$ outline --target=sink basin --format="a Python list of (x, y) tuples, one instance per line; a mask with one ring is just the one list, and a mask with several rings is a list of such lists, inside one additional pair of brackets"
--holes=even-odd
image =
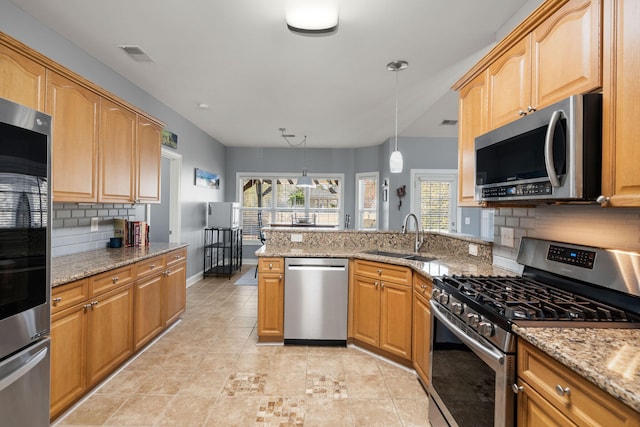
[(375, 250), (370, 250), (363, 252), (369, 254), (389, 257), (416, 261), (427, 262), (433, 261), (436, 258), (430, 257), (426, 257), (418, 255), (405, 254), (393, 252), (389, 252), (377, 250), (373, 249)]

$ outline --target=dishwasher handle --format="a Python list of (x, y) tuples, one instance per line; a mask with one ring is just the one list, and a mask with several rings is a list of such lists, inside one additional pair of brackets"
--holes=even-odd
[(346, 271), (347, 266), (341, 265), (310, 265), (296, 264), (292, 264), (287, 266), (287, 270), (310, 271)]

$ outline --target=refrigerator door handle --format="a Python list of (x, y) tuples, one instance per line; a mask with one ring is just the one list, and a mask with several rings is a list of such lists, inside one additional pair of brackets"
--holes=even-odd
[(4, 377), (0, 378), (0, 391), (1, 391), (8, 387), (24, 375), (42, 361), (46, 356), (49, 348), (43, 348), (34, 355), (24, 364), (18, 368), (14, 370)]

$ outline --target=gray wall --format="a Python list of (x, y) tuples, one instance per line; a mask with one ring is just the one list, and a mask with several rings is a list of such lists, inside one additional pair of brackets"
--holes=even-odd
[[(222, 191), (216, 191), (194, 186), (193, 170), (196, 166), (225, 175), (224, 164), (225, 147), (164, 104), (52, 31), (24, 12), (8, 0), (0, 0), (0, 30), (143, 110), (165, 122), (166, 127), (178, 135), (178, 153), (183, 156), (183, 170), (181, 180), (182, 204), (181, 241), (188, 243), (187, 278), (202, 271), (202, 251), (204, 215), (203, 200), (223, 201)], [(71, 231), (66, 229), (53, 229), (52, 236), (54, 240), (61, 233), (73, 233), (78, 240), (86, 233), (86, 229)], [(88, 242), (93, 238), (90, 234), (85, 234)]]

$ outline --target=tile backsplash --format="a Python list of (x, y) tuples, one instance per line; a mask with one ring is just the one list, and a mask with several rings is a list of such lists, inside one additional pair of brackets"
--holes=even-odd
[[(144, 205), (122, 204), (88, 204), (66, 203), (54, 203), (52, 215), (52, 256), (56, 257), (106, 247), (110, 238), (113, 237), (113, 218), (125, 218), (131, 220), (144, 218)], [(91, 232), (91, 218), (98, 218), (98, 231)]]

